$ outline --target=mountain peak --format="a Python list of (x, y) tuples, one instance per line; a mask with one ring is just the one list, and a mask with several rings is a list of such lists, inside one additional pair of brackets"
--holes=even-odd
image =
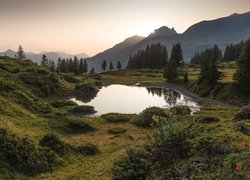
[(163, 36), (172, 36), (177, 34), (177, 33), (173, 27), (170, 29), (170, 28), (166, 26), (163, 26), (159, 28), (154, 30), (154, 32), (149, 35), (149, 37), (153, 37), (165, 35)]
[(231, 17), (239, 15), (238, 13), (232, 13), (234, 14), (230, 15)]

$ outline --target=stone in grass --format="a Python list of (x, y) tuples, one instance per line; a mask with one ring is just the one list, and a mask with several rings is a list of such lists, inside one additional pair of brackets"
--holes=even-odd
[(246, 105), (248, 106), (244, 106), (237, 112), (236, 113), (234, 117), (235, 120), (241, 120), (250, 119), (250, 105)]
[(108, 128), (108, 133), (111, 134), (115, 134), (116, 135), (120, 134), (124, 134), (127, 130), (123, 128), (119, 127), (114, 127), (109, 129)]
[(217, 117), (211, 116), (202, 116), (198, 118), (198, 122), (200, 123), (207, 124), (215, 123), (221, 120)]

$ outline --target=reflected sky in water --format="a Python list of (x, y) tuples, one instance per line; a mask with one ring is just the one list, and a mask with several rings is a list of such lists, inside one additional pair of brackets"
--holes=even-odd
[(94, 106), (97, 113), (93, 115), (96, 116), (112, 112), (121, 113), (137, 113), (137, 114), (141, 112), (145, 109), (153, 106), (165, 108), (170, 108), (175, 106), (184, 105), (189, 106), (193, 112), (199, 110), (198, 104), (189, 97), (182, 94), (176, 91), (170, 89), (164, 88), (150, 88), (133, 86), (117, 85), (111, 85), (106, 87), (102, 87), (95, 98), (93, 98), (89, 103), (85, 103), (75, 98), (70, 99), (75, 102), (79, 105), (87, 105)]

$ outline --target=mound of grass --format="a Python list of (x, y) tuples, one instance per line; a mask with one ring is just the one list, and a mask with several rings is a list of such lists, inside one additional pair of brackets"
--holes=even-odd
[(250, 136), (250, 125), (246, 123), (242, 122), (238, 123), (236, 126), (236, 130), (237, 130), (246, 135)]
[(20, 138), (13, 134), (8, 133), (5, 129), (0, 128), (0, 147), (1, 151), (0, 154), (0, 158), (3, 159), (9, 163), (12, 167), (16, 167), (16, 169), (25, 173), (30, 174), (35, 174), (43, 172), (45, 172), (52, 169), (52, 167), (58, 163), (58, 160), (56, 154), (48, 148), (44, 147), (37, 147), (32, 141), (27, 138)]
[(15, 90), (15, 85), (13, 81), (11, 80), (2, 79), (1, 77), (0, 82), (0, 92), (3, 91), (8, 92), (14, 90)]
[(76, 114), (92, 114), (97, 112), (95, 111), (93, 106), (84, 105), (82, 106), (77, 106), (71, 109), (70, 112)]
[(108, 128), (108, 133), (111, 134), (115, 134), (116, 135), (120, 134), (124, 134), (127, 130), (123, 128), (119, 127), (114, 127), (109, 129)]
[(63, 74), (63, 76), (62, 76), (64, 80), (65, 80), (70, 83), (80, 83), (81, 81), (77, 78), (69, 74)]
[(68, 126), (70, 130), (71, 133), (84, 133), (89, 132), (94, 130), (96, 129), (89, 124), (84, 122), (78, 121), (71, 121)]
[(100, 152), (97, 146), (93, 144), (88, 143), (88, 144), (76, 147), (75, 148), (75, 152), (76, 152), (82, 155), (86, 156), (90, 156), (95, 155)]
[(199, 117), (197, 121), (200, 123), (207, 124), (219, 122), (221, 120), (217, 117), (211, 116), (202, 116), (200, 117)]
[(250, 105), (246, 106), (244, 106), (236, 113), (234, 118), (237, 120), (239, 120), (250, 119)]
[(130, 121), (131, 119), (134, 115), (128, 114), (111, 113), (110, 113), (106, 114), (100, 116), (105, 119), (107, 121), (111, 123), (122, 123)]
[(39, 141), (39, 145), (43, 147), (47, 147), (54, 151), (55, 152), (62, 155), (63, 154), (67, 153), (69, 150), (69, 146), (59, 139), (58, 136), (57, 136), (53, 134), (47, 134)]
[(170, 111), (177, 115), (183, 116), (190, 115), (191, 111), (191, 109), (189, 107), (185, 106), (176, 106), (178, 107), (174, 107), (170, 109)]
[(76, 106), (78, 105), (74, 102), (72, 101), (60, 100), (62, 101), (57, 101), (50, 103), (53, 107), (58, 108), (62, 108), (66, 106)]
[(157, 107), (152, 107), (145, 109), (145, 110), (132, 120), (132, 123), (138, 126), (143, 127), (150, 127), (154, 122), (153, 118), (154, 116), (161, 117), (167, 117), (167, 114), (166, 114), (164, 109)]

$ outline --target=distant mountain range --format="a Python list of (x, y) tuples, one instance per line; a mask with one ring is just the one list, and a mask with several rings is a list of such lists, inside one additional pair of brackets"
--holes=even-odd
[(169, 54), (173, 44), (179, 42), (181, 43), (183, 50), (184, 60), (187, 61), (193, 56), (194, 52), (206, 49), (212, 47), (215, 43), (224, 51), (226, 44), (232, 43), (236, 43), (242, 40), (250, 39), (250, 12), (242, 14), (234, 14), (230, 16), (208, 21), (203, 21), (193, 25), (187, 29), (184, 33), (178, 34), (173, 28), (171, 29), (165, 26), (161, 27), (157, 29), (147, 37), (134, 36), (129, 38), (124, 41), (105, 51), (98, 54), (93, 57), (87, 59), (90, 67), (94, 67), (97, 72), (101, 72), (101, 64), (104, 59), (109, 63), (111, 60), (116, 68), (117, 61), (121, 62), (123, 67), (126, 66), (129, 59), (130, 54), (135, 54), (138, 50), (145, 49), (147, 44), (158, 43), (162, 43), (167, 47)]
[[(57, 62), (58, 58), (73, 58), (75, 56), (79, 58), (87, 58), (88, 56), (88, 55), (84, 53), (80, 54), (68, 54), (63, 52), (57, 51), (59, 52), (42, 52), (37, 54), (35, 53), (29, 52), (25, 52), (26, 58), (29, 59), (38, 64), (40, 64), (42, 57), (43, 53), (44, 54), (46, 55), (48, 59), (55, 60), (53, 61)], [(4, 55), (14, 58), (16, 54), (16, 52), (10, 49), (6, 50), (8, 51), (0, 52), (0, 56), (6, 56)]]

